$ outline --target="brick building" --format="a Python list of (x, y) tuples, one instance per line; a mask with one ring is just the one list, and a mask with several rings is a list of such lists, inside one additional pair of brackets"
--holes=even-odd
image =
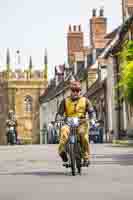
[(122, 0), (122, 9), (123, 21), (125, 21), (131, 14), (132, 16), (133, 10), (133, 0)]

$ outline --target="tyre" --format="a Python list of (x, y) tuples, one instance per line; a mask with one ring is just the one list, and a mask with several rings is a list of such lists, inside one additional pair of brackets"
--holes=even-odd
[(79, 174), (81, 174), (81, 148), (80, 143), (76, 143), (78, 144), (75, 144), (75, 153), (76, 165), (78, 173)]
[(76, 165), (75, 154), (75, 144), (70, 144), (69, 147), (69, 153), (70, 157), (71, 167), (72, 175), (75, 176), (76, 169)]
[(10, 135), (11, 139), (11, 144), (14, 145), (16, 144), (16, 136), (14, 132), (12, 131)]

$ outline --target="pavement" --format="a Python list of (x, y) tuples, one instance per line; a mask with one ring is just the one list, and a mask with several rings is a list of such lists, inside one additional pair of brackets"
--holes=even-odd
[(42, 200), (46, 199), (50, 200), (52, 199), (57, 200), (64, 199), (62, 200), (71, 199), (80, 199), (105, 200), (103, 199), (112, 200), (133, 200), (133, 148), (129, 147), (124, 148), (120, 147), (113, 147), (109, 144), (91, 144), (92, 153), (91, 160), (91, 165), (87, 168), (83, 168), (82, 175), (71, 176), (70, 169), (66, 169), (62, 167), (61, 161), (57, 154), (57, 145), (48, 145), (6, 146), (0, 146), (0, 200)]

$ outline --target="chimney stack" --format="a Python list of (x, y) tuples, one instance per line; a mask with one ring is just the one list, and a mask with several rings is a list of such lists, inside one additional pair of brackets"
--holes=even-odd
[(104, 38), (107, 33), (107, 18), (104, 17), (104, 10), (102, 7), (99, 12), (99, 16), (96, 16), (96, 9), (93, 9), (92, 14), (92, 18), (90, 20), (90, 40), (91, 46), (92, 48), (96, 48), (100, 49), (105, 47), (106, 43), (105, 44), (105, 40)]
[[(68, 64), (70, 65), (74, 63), (75, 59), (75, 53), (77, 52), (81, 52), (83, 50), (84, 42), (84, 35), (82, 31), (81, 30), (81, 25), (76, 26), (75, 24), (73, 27), (73, 29), (74, 30), (68, 31), (67, 36), (67, 41), (68, 57)], [(68, 26), (70, 27), (70, 25)], [(70, 30), (70, 28), (68, 29)]]

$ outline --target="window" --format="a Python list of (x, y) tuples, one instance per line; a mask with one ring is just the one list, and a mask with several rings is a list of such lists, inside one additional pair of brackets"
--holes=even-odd
[(128, 9), (128, 15), (131, 16), (133, 15), (133, 6), (129, 6)]
[(105, 49), (101, 48), (97, 48), (96, 51), (96, 57), (97, 59), (99, 55), (100, 57), (100, 55), (103, 51)]
[(90, 55), (87, 55), (87, 65), (90, 66), (93, 64), (93, 58), (92, 54), (88, 54)]
[(28, 113), (32, 112), (32, 97), (30, 96), (26, 96), (24, 100), (25, 112), (29, 112)]

